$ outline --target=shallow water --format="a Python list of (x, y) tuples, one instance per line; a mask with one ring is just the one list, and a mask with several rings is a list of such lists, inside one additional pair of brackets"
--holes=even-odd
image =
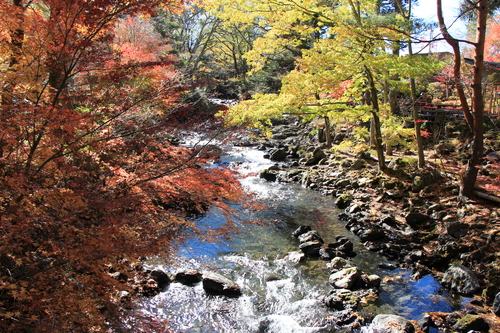
[[(174, 282), (163, 292), (144, 303), (143, 310), (151, 313), (167, 323), (176, 332), (328, 332), (325, 322), (332, 313), (319, 300), (331, 290), (328, 281), (329, 271), (324, 260), (310, 259), (295, 265), (283, 259), (288, 252), (297, 251), (299, 243), (290, 233), (300, 225), (307, 224), (318, 230), (325, 242), (332, 242), (337, 235), (347, 236), (354, 244), (354, 250), (358, 255), (351, 260), (367, 274), (377, 274), (383, 278), (378, 301), (366, 306), (363, 311), (370, 314), (391, 313), (418, 320), (428, 311), (451, 311), (460, 306), (460, 300), (450, 298), (430, 275), (417, 281), (412, 280), (410, 272), (398, 269), (393, 271), (380, 269), (376, 264), (388, 261), (374, 253), (366, 250), (357, 237), (350, 233), (337, 218), (339, 212), (331, 197), (326, 197), (296, 185), (269, 183), (255, 176), (242, 178), (242, 184), (268, 204), (268, 209), (255, 213), (237, 206), (241, 221), (264, 221), (259, 224), (241, 224), (241, 231), (228, 240), (217, 243), (202, 242), (198, 239), (190, 240), (180, 248), (177, 267), (162, 267), (174, 273), (181, 268), (195, 268), (201, 271), (215, 271), (230, 278), (241, 286), (243, 295), (237, 298), (207, 295), (201, 285), (187, 286)], [(223, 164), (238, 168), (242, 175), (251, 175), (271, 165), (270, 161), (264, 159), (262, 152), (250, 149), (238, 149), (223, 158)], [(213, 210), (196, 220), (199, 225), (208, 228), (220, 226), (226, 221), (219, 211)], [(274, 281), (265, 280), (271, 275), (279, 277)]]

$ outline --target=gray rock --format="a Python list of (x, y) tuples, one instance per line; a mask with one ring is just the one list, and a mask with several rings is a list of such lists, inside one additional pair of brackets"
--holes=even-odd
[(299, 248), (305, 255), (310, 256), (314, 256), (318, 257), (319, 255), (319, 251), (322, 246), (323, 243), (317, 240), (313, 240), (315, 241), (310, 241), (299, 244)]
[(315, 230), (311, 230), (298, 236), (298, 239), (300, 243), (303, 243), (313, 241), (318, 241), (322, 244), (324, 243), (323, 239), (320, 237), (319, 233)]
[(374, 318), (372, 322), (367, 328), (363, 328), (361, 332), (366, 333), (414, 333), (415, 331), (414, 327), (408, 320), (403, 317), (395, 315), (383, 314), (379, 314)]
[(280, 149), (276, 148), (270, 151), (270, 157), (269, 157), (271, 161), (281, 162), (285, 160), (287, 153), (287, 152), (285, 149), (281, 148)]
[(351, 262), (344, 258), (340, 257), (334, 257), (327, 266), (328, 267), (332, 270), (332, 274), (334, 272), (336, 272), (345, 268), (352, 267), (352, 266)]
[(493, 306), (493, 312), (496, 316), (500, 316), (500, 292), (498, 293), (497, 293), (494, 299)]
[(466, 295), (470, 295), (474, 293), (480, 289), (480, 284), (479, 280), (476, 276), (471, 270), (466, 267), (462, 265), (453, 265), (447, 269), (442, 279), (441, 283), (449, 287), (453, 290), (458, 293)]
[(297, 238), (301, 235), (307, 232), (312, 230), (312, 228), (310, 226), (306, 225), (300, 225), (296, 230), (292, 232), (292, 236)]
[(349, 267), (351, 268), (346, 268), (334, 273), (330, 275), (329, 279), (329, 283), (333, 286), (338, 289), (348, 289), (352, 288), (357, 281), (360, 276), (361, 276), (361, 272), (359, 268), (355, 267)]
[(241, 296), (241, 290), (239, 286), (234, 282), (228, 278), (223, 276), (219, 274), (210, 272), (203, 275), (203, 281), (202, 279), (203, 287), (206, 292), (218, 295), (235, 296)]
[(293, 263), (298, 263), (302, 262), (305, 258), (306, 257), (304, 253), (296, 252), (290, 252), (283, 258), (287, 261)]

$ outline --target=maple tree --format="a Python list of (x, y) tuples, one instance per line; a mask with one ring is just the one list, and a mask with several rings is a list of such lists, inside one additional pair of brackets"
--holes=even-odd
[(490, 5), (488, 1), (480, 0), (476, 2), (467, 4), (467, 11), (473, 13), (476, 20), (476, 41), (467, 43), (472, 46), (474, 55), (474, 62), (471, 87), (472, 87), (471, 107), (466, 97), (462, 78), (463, 76), (461, 68), (462, 63), (460, 45), (461, 41), (453, 37), (448, 30), (443, 15), (441, 0), (437, 0), (437, 10), (439, 25), (441, 33), (453, 50), (454, 56), (454, 73), (456, 90), (460, 100), (463, 113), (468, 124), (473, 134), (473, 141), (471, 147), (471, 156), (461, 177), (460, 196), (461, 200), (474, 195), (478, 172), (478, 168), (481, 163), (484, 152), (484, 99), (482, 85), (484, 66), (484, 53), (487, 23), (487, 18), (489, 11), (493, 9)]
[[(375, 143), (380, 169), (385, 170), (383, 145), (382, 120), (388, 115), (380, 100), (381, 89), (386, 84), (402, 87), (406, 83), (393, 79), (396, 74), (400, 77), (417, 78), (432, 74), (440, 65), (433, 60), (420, 57), (402, 57), (388, 52), (394, 45), (394, 41), (406, 41), (407, 35), (401, 32), (408, 21), (398, 13), (380, 17), (380, 1), (340, 1), (330, 5), (320, 1), (302, 1), (300, 5), (292, 1), (275, 2), (219, 1), (208, 1), (212, 9), (224, 8), (224, 12), (216, 12), (220, 17), (231, 22), (236, 20), (248, 24), (262, 26), (267, 33), (255, 41), (252, 50), (245, 55), (256, 70), (261, 69), (268, 61), (267, 57), (281, 50), (296, 50), (299, 57), (296, 61), (296, 68), (283, 78), (280, 94), (255, 94), (252, 100), (242, 102), (223, 114), (231, 123), (247, 123), (258, 126), (274, 117), (290, 114), (305, 115), (306, 119), (318, 116), (333, 119), (345, 118), (364, 121), (371, 118), (374, 125)], [(340, 96), (336, 93), (347, 79), (352, 83)]]
[(500, 62), (500, 15), (497, 15), (488, 20), (488, 30), (486, 35), (485, 44), (485, 61)]
[[(205, 211), (212, 203), (224, 208), (226, 200), (240, 200), (243, 194), (235, 177), (226, 169), (205, 166), (209, 157), (202, 147), (192, 150), (178, 145), (175, 141), (176, 129), (186, 120), (178, 121), (181, 98), (187, 86), (176, 67), (176, 59), (170, 54), (167, 40), (155, 33), (147, 19), (158, 8), (177, 10), (181, 4), (177, 1), (57, 0), (34, 1), (2, 0), (0, 4), (0, 75), (1, 87), (0, 124), (0, 329), (5, 332), (104, 331), (126, 329), (120, 318), (119, 291), (131, 290), (131, 286), (110, 276), (110, 270), (134, 272), (138, 258), (162, 254), (167, 260), (174, 244), (197, 230), (189, 216)], [(230, 222), (225, 227), (204, 235), (208, 238), (231, 227)]]

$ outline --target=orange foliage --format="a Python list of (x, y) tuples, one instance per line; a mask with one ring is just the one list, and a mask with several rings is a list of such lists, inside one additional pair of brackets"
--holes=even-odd
[(205, 210), (212, 204), (241, 199), (242, 191), (232, 174), (225, 169), (205, 167), (206, 163), (193, 152), (169, 142), (175, 112), (185, 85), (175, 69), (175, 60), (167, 55), (169, 48), (154, 36), (144, 44), (123, 40), (129, 31), (128, 23), (138, 19), (129, 18), (141, 13), (152, 14), (156, 5), (176, 5), (176, 1), (59, 0), (29, 1), (0, 1), (0, 74), (1, 78), (0, 133), (0, 330), (4, 332), (96, 332), (119, 328), (121, 324), (116, 293), (130, 288), (109, 276), (107, 267), (111, 264), (118, 269), (137, 258), (161, 254), (168, 258), (172, 243), (180, 239), (182, 232), (197, 230), (188, 217)]
[(486, 34), (485, 51), (485, 60), (493, 62), (500, 62), (500, 15), (496, 15), (496, 16), (492, 18), (489, 22), (488, 29), (488, 33)]

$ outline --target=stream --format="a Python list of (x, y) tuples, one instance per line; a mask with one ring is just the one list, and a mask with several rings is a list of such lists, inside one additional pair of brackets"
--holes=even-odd
[[(337, 218), (340, 211), (334, 204), (334, 199), (296, 185), (274, 183), (258, 178), (258, 172), (274, 163), (263, 158), (263, 152), (248, 148), (234, 148), (227, 155), (223, 155), (221, 164), (237, 168), (242, 175), (251, 175), (242, 178), (242, 184), (269, 205), (266, 210), (255, 212), (241, 206), (234, 206), (242, 222), (240, 232), (233, 234), (230, 240), (213, 243), (193, 239), (183, 244), (178, 253), (177, 266), (161, 267), (175, 274), (180, 269), (191, 268), (219, 273), (235, 281), (242, 288), (242, 296), (235, 298), (207, 295), (200, 284), (189, 286), (174, 282), (158, 295), (145, 301), (141, 309), (163, 321), (175, 332), (343, 332), (326, 326), (327, 318), (335, 314), (321, 302), (321, 297), (328, 294), (331, 289), (328, 282), (329, 272), (326, 261), (312, 258), (296, 265), (282, 258), (289, 252), (298, 250), (299, 241), (290, 235), (300, 225), (306, 224), (317, 230), (326, 242), (334, 242), (336, 235), (348, 237), (354, 244), (354, 251), (358, 254), (351, 261), (367, 274), (378, 274), (382, 279), (379, 296), (377, 300), (363, 306), (360, 312), (368, 316), (379, 314), (397, 314), (412, 320), (420, 320), (425, 312), (434, 311), (450, 312), (459, 308), (464, 299), (450, 297), (433, 277), (426, 276), (419, 280), (412, 280), (410, 272), (402, 269), (386, 270), (377, 267), (381, 263), (390, 263), (387, 259), (367, 250), (355, 235), (349, 232)], [(225, 221), (221, 212), (213, 209), (196, 220), (200, 227), (214, 228), (222, 225)], [(265, 223), (251, 224), (243, 221), (262, 221)], [(268, 281), (271, 275), (276, 279)]]

